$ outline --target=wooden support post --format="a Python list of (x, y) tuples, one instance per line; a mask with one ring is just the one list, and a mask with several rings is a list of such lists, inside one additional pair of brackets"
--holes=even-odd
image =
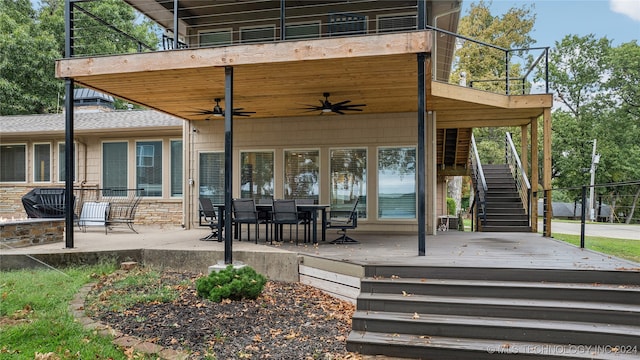
[(543, 134), (544, 138), (543, 149), (543, 185), (545, 192), (545, 200), (547, 201), (548, 209), (545, 219), (545, 230), (544, 237), (551, 237), (552, 200), (551, 187), (551, 145), (552, 141), (551, 136), (551, 108), (545, 108), (543, 114)]
[(539, 176), (538, 157), (538, 133), (537, 118), (532, 118), (531, 121), (531, 177), (530, 179), (532, 195), (531, 200), (531, 228), (532, 232), (536, 233), (538, 229), (538, 180)]

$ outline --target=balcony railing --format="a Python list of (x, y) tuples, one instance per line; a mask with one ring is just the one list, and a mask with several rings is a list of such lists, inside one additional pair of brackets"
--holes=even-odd
[[(314, 1), (249, 0), (229, 2), (190, 2), (198, 6), (183, 7), (181, 1), (171, 0), (145, 1), (145, 16), (155, 21), (156, 39), (143, 41), (133, 36), (123, 29), (119, 29), (92, 13), (91, 5), (102, 0), (87, 2), (72, 2), (71, 23), (72, 52), (74, 57), (104, 55), (152, 51), (170, 51), (190, 48), (217, 47), (321, 38), (362, 36), (393, 32), (407, 32), (420, 30), (420, 5), (425, 3), (421, 0), (374, 1), (370, 0)], [(426, 25), (423, 29), (431, 30), (433, 35), (432, 66), (433, 80), (501, 94), (516, 95), (548, 93), (548, 47), (524, 49), (507, 49), (485, 43), (442, 29)], [(459, 16), (459, 9), (454, 8), (442, 15)], [(96, 39), (102, 39), (101, 46), (95, 46)], [(138, 5), (143, 1), (127, 0)], [(173, 11), (177, 4), (180, 11)]]

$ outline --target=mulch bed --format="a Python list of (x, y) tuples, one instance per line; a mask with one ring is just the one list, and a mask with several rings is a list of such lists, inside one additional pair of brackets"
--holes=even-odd
[[(114, 277), (124, 277), (123, 273), (102, 277), (87, 298), (86, 309), (91, 316), (127, 335), (131, 335), (168, 348), (187, 351), (196, 359), (359, 359), (357, 355), (346, 351), (346, 339), (351, 328), (351, 317), (355, 309), (352, 304), (332, 297), (315, 288), (299, 283), (267, 282), (261, 296), (257, 300), (225, 301), (217, 303), (198, 297), (195, 288), (195, 280), (204, 275), (185, 272), (165, 271), (161, 273), (161, 286), (170, 286), (179, 292), (177, 299), (169, 302), (153, 302), (139, 303), (128, 308), (116, 311), (108, 310), (108, 298), (124, 290), (114, 287)], [(126, 291), (144, 291), (144, 289), (129, 289)]]

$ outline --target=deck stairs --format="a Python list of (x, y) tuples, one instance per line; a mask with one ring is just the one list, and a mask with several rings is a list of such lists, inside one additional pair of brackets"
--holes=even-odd
[(640, 359), (640, 289), (637, 271), (615, 271), (442, 267), (366, 266), (346, 349), (364, 354), (400, 358), (448, 360), (484, 359)]
[(479, 229), (483, 232), (532, 232), (527, 212), (517, 189), (516, 183), (507, 164), (499, 164), (497, 165), (483, 165), (484, 174), (487, 186), (487, 191), (485, 196), (486, 202), (486, 220)]

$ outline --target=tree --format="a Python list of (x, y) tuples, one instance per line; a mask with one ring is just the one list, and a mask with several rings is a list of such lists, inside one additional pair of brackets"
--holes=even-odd
[[(467, 15), (463, 16), (460, 20), (458, 30), (460, 34), (487, 44), (498, 46), (505, 49), (529, 48), (535, 42), (529, 35), (535, 23), (535, 16), (532, 12), (533, 6), (512, 7), (505, 14), (497, 16), (492, 15), (489, 8), (492, 2), (482, 1), (472, 4)], [(451, 81), (457, 83), (460, 78), (460, 74), (464, 72), (469, 80), (488, 80), (493, 79), (498, 81), (474, 84), (474, 88), (496, 91), (505, 92), (505, 52), (469, 41), (464, 41), (456, 53), (457, 57), (454, 71), (451, 76)], [(473, 130), (482, 163), (504, 163), (504, 142), (506, 132), (519, 133), (519, 129), (505, 128), (484, 128)], [(527, 57), (523, 62), (514, 62), (509, 64), (509, 78), (519, 78), (524, 68), (528, 68), (533, 60)]]
[[(59, 111), (62, 97), (64, 93), (62, 81), (55, 78), (55, 60), (64, 57), (64, 0), (43, 0), (36, 11), (29, 0), (0, 0), (0, 90), (0, 115), (48, 113)], [(148, 47), (155, 49), (158, 42), (156, 35), (157, 26), (145, 18), (141, 19), (132, 7), (120, 0), (102, 0), (93, 2), (79, 2), (76, 6), (84, 9), (120, 30), (115, 32), (80, 10), (76, 9), (74, 19), (75, 25), (78, 29), (75, 38), (75, 55), (92, 55), (110, 53), (127, 53), (139, 51), (139, 44), (130, 37), (138, 39)]]

